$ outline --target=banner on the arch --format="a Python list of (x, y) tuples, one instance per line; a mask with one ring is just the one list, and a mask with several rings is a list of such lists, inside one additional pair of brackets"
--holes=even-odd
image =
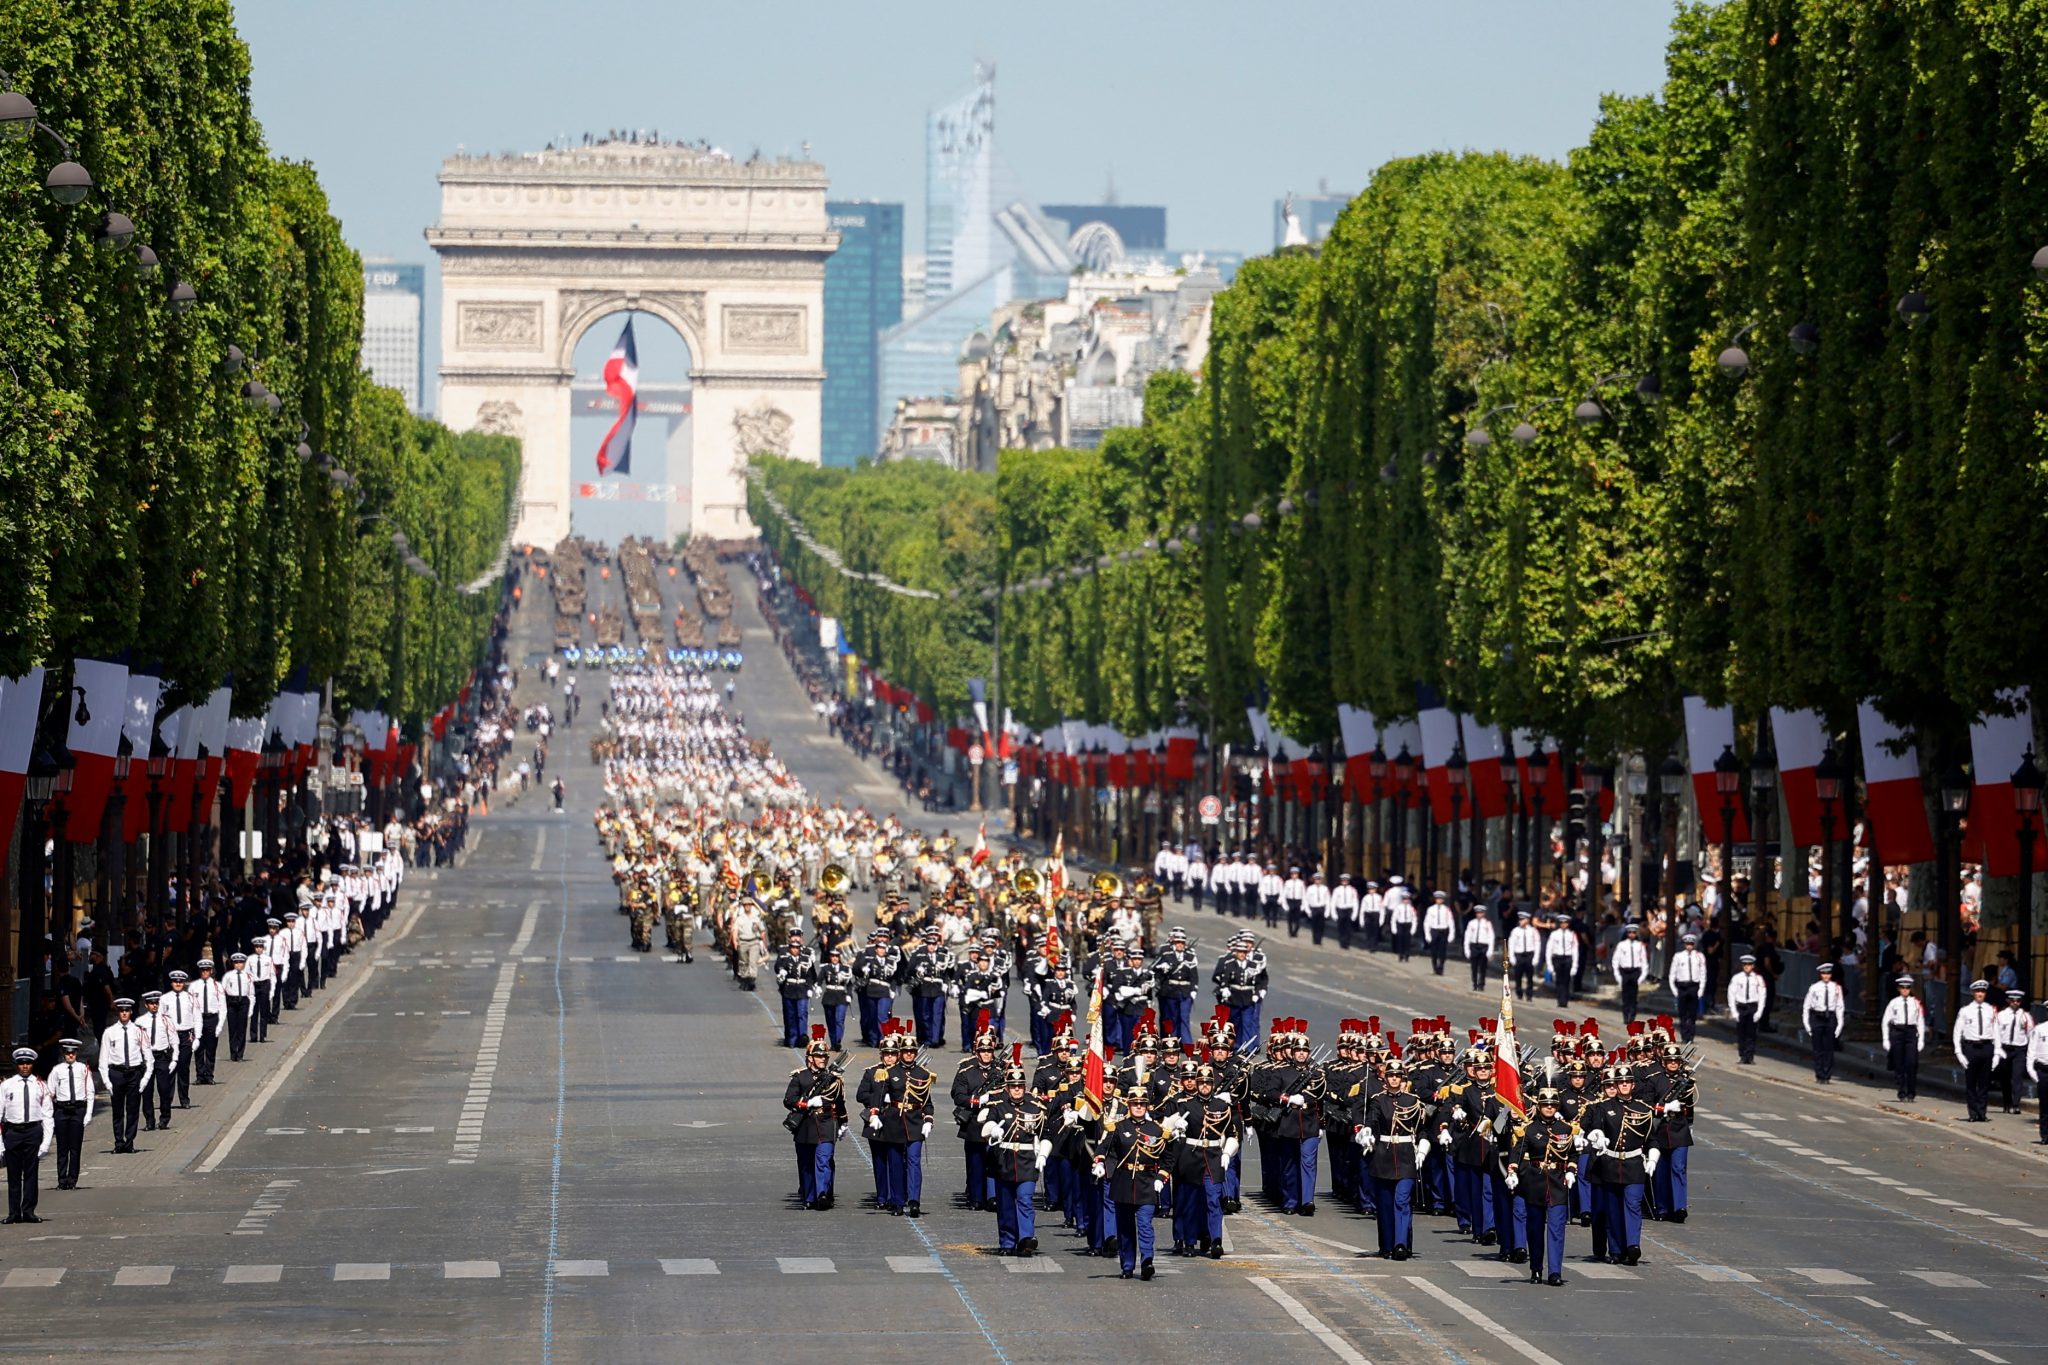
[(575, 494), (579, 499), (638, 502), (688, 502), (690, 497), (689, 485), (664, 483), (639, 483), (627, 481), (600, 483), (580, 482), (576, 485)]

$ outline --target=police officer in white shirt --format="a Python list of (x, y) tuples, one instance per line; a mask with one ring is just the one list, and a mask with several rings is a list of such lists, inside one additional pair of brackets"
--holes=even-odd
[(1681, 937), (1682, 948), (1675, 957), (1666, 975), (1675, 997), (1679, 1035), (1681, 1042), (1694, 1042), (1696, 1026), (1709, 969), (1705, 955), (1698, 949), (1699, 935), (1688, 932)]
[(59, 1044), (63, 1059), (51, 1071), (46, 1083), (51, 1107), (57, 1163), (57, 1189), (63, 1190), (75, 1189), (80, 1171), (84, 1131), (94, 1112), (95, 1088), (90, 1069), (77, 1059), (83, 1045), (79, 1039), (65, 1038)]
[(1621, 1010), (1625, 1024), (1635, 1022), (1639, 1009), (1639, 987), (1648, 970), (1649, 961), (1646, 946), (1641, 942), (1639, 926), (1631, 922), (1626, 926), (1623, 940), (1616, 944), (1610, 965), (1613, 976), (1619, 986)]
[(1763, 1007), (1767, 992), (1767, 982), (1755, 972), (1756, 958), (1751, 954), (1743, 954), (1739, 960), (1740, 969), (1728, 985), (1727, 998), (1730, 1017), (1735, 1021), (1740, 1065), (1753, 1065)]
[(1456, 919), (1445, 891), (1433, 891), (1431, 903), (1422, 920), (1422, 931), (1427, 945), (1433, 973), (1438, 976), (1443, 975), (1450, 945), (1456, 928)]
[(1302, 900), (1302, 908), (1308, 919), (1313, 943), (1320, 946), (1331, 918), (1333, 892), (1327, 883), (1327, 874), (1319, 871), (1306, 886)]
[(2023, 1095), (2026, 1076), (2026, 1052), (2034, 1024), (2031, 1012), (2026, 1008), (2024, 991), (2009, 988), (2006, 993), (2006, 1006), (1997, 1017), (1997, 1038), (2003, 1058), (1997, 1068), (2003, 1112), (2014, 1115), (2023, 1112), (2019, 1100)]
[(256, 981), (248, 968), (249, 956), (238, 952), (230, 955), (230, 969), (219, 984), (224, 1008), (223, 1018), (232, 1062), (243, 1062), (249, 1032), (249, 1025), (257, 1010), (258, 993)]
[(187, 989), (198, 1010), (199, 1024), (195, 1055), (196, 1082), (202, 1086), (213, 1084), (219, 1041), (227, 1011), (226, 1000), (221, 983), (214, 979), (215, 964), (211, 958), (199, 960), (196, 966), (199, 976)]
[(1349, 873), (1340, 874), (1338, 885), (1330, 890), (1329, 913), (1335, 925), (1341, 948), (1349, 949), (1353, 929), (1356, 924), (1361, 897)]
[(1524, 909), (1517, 912), (1517, 926), (1508, 934), (1506, 966), (1516, 998), (1533, 1001), (1536, 997), (1537, 965), (1542, 946), (1542, 936), (1533, 924), (1533, 916), (1530, 910)]
[(1546, 965), (1553, 978), (1557, 1005), (1561, 1008), (1569, 1008), (1572, 989), (1579, 970), (1579, 945), (1576, 931), (1569, 919), (1561, 919), (1548, 935), (1545, 946)]
[(1384, 898), (1388, 927), (1398, 959), (1405, 963), (1411, 958), (1418, 921), (1411, 892), (1399, 875), (1389, 878), (1389, 887)]
[(1284, 884), (1276, 865), (1256, 874), (1255, 886), (1258, 905), (1266, 927), (1270, 931), (1278, 927)]
[(2036, 1084), (2039, 1116), (2039, 1143), (2048, 1146), (2048, 1020), (2033, 1027), (2030, 1034), (2026, 1052), (2026, 1063), (2029, 1073)]
[(1379, 953), (1384, 941), (1387, 907), (1386, 899), (1377, 880), (1368, 879), (1357, 910), (1357, 922), (1363, 931), (1365, 939), (1364, 948), (1369, 953)]
[(1462, 937), (1463, 952), (1471, 971), (1472, 989), (1476, 992), (1485, 990), (1491, 956), (1496, 946), (1497, 936), (1492, 920), (1483, 905), (1475, 903), (1469, 910)]
[(40, 1159), (49, 1152), (53, 1138), (53, 1125), (46, 1085), (32, 1073), (38, 1055), (32, 1047), (18, 1047), (12, 1053), (16, 1073), (0, 1083), (0, 1148), (4, 1148), (8, 1182), (8, 1213), (5, 1223), (41, 1223), (36, 1213)]
[(110, 1093), (110, 1117), (116, 1154), (133, 1153), (138, 1116), (152, 1078), (154, 1060), (146, 1030), (132, 1019), (136, 1002), (127, 996), (114, 1000), (117, 1021), (103, 1032), (97, 1053), (101, 1079)]
[(254, 997), (250, 1012), (248, 1038), (253, 1042), (266, 1042), (268, 1029), (277, 1007), (277, 991), (276, 968), (270, 954), (270, 937), (266, 934), (252, 939), (249, 944), (250, 951), (244, 965), (254, 986)]
[(1201, 909), (1204, 896), (1209, 886), (1211, 872), (1205, 856), (1199, 845), (1190, 844), (1188, 853), (1184, 854), (1185, 869), (1183, 879), (1188, 890), (1192, 894), (1194, 910), (1198, 913)]
[(1808, 989), (1804, 998), (1801, 1014), (1803, 1027), (1810, 1036), (1816, 1081), (1824, 1085), (1830, 1083), (1835, 1052), (1846, 1025), (1846, 998), (1843, 989), (1834, 979), (1835, 964), (1823, 963), (1817, 968), (1818, 978)]
[(1303, 913), (1307, 887), (1299, 867), (1290, 867), (1288, 877), (1281, 883), (1280, 896), (1290, 937), (1298, 937)]
[(196, 1053), (199, 1028), (199, 1012), (196, 999), (189, 993), (189, 975), (180, 969), (169, 972), (171, 991), (160, 999), (160, 1012), (177, 1036), (179, 1045), (173, 1068), (178, 1106), (182, 1108), (190, 1108), (189, 1087)]
[(1881, 1041), (1897, 1086), (1898, 1099), (1909, 1102), (1917, 1097), (1917, 1070), (1919, 1053), (1925, 1048), (1927, 1039), (1927, 1017), (1923, 1003), (1913, 995), (1914, 978), (1903, 975), (1895, 979), (1897, 994), (1888, 1004), (1881, 1018)]
[(170, 1128), (170, 1112), (175, 1083), (175, 1071), (181, 1053), (180, 1038), (161, 1009), (162, 992), (148, 991), (142, 995), (143, 1013), (137, 1021), (143, 1032), (144, 1042), (150, 1053), (153, 1091), (144, 1095), (142, 1108), (145, 1129), (152, 1132), (159, 1126)]
[(2003, 1058), (2003, 1050), (1998, 1041), (1995, 1009), (1988, 1002), (1989, 981), (1978, 979), (1969, 985), (1973, 1000), (1958, 1011), (1952, 1034), (1953, 1051), (1965, 1074), (1967, 1122), (1986, 1122), (1991, 1074)]

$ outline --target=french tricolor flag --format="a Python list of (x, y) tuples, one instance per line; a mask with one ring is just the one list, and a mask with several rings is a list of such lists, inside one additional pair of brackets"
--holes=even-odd
[(1421, 709), (1417, 718), (1420, 729), (1423, 766), (1433, 822), (1440, 825), (1450, 823), (1454, 817), (1448, 763), (1460, 743), (1460, 729), (1457, 715), (1444, 705), (1432, 688), (1418, 688)]
[(1885, 719), (1870, 701), (1858, 705), (1858, 724), (1864, 763), (1867, 814), (1875, 835), (1877, 852), (1884, 865), (1891, 866), (1934, 861), (1935, 855), (1921, 783), (1917, 752), (1900, 728)]
[(1508, 813), (1505, 782), (1502, 771), (1506, 753), (1499, 727), (1482, 725), (1469, 715), (1459, 717), (1468, 768), (1468, 795), (1466, 811), (1487, 819), (1502, 818)]
[(2011, 778), (2032, 746), (2033, 731), (2029, 696), (2024, 688), (2000, 695), (2000, 702), (2015, 713), (2007, 716), (1981, 715), (1970, 727), (1973, 784), (1964, 843), (1992, 877), (2015, 877), (2019, 871), (2018, 833), (2019, 819)]
[[(1793, 843), (1805, 848), (1822, 843), (1822, 809), (1818, 793), (1816, 770), (1826, 750), (1828, 738), (1822, 717), (1815, 710), (1790, 710), (1772, 706), (1770, 716), (1778, 760), (1779, 774)], [(1849, 832), (1840, 818), (1843, 812), (1837, 805), (1834, 838), (1845, 838)]]
[(630, 315), (604, 368), (603, 376), (607, 392), (617, 403), (618, 415), (600, 445), (597, 455), (598, 474), (618, 473), (622, 475), (630, 473), (631, 441), (637, 415), (637, 354), (632, 321)]
[(25, 789), (25, 780), (31, 757), (42, 704), (45, 670), (34, 666), (18, 677), (0, 677), (0, 848), (12, 840), (15, 823)]
[[(1707, 841), (1718, 846), (1724, 833), (1721, 823), (1722, 800), (1717, 791), (1715, 762), (1733, 746), (1736, 732), (1732, 707), (1712, 707), (1697, 695), (1683, 698), (1689, 768), (1697, 807)], [(1747, 793), (1740, 782), (1732, 800), (1732, 832), (1734, 840), (1742, 843), (1750, 838), (1746, 807)]]

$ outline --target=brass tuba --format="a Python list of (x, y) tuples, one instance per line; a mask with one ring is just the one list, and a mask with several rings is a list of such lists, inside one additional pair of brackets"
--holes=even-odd
[(1125, 885), (1121, 877), (1111, 871), (1101, 871), (1093, 875), (1090, 880), (1091, 889), (1099, 895), (1119, 899), (1124, 893)]
[(1041, 891), (1042, 877), (1028, 866), (1017, 871), (1012, 879), (1012, 885), (1019, 894), (1034, 897)]
[(820, 889), (829, 894), (842, 894), (850, 884), (851, 878), (845, 868), (839, 864), (833, 863), (824, 868), (820, 876)]

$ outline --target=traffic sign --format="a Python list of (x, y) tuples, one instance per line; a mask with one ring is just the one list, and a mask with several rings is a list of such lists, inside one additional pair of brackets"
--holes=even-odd
[(971, 764), (978, 765), (985, 761), (986, 753), (983, 745), (979, 743), (973, 743), (968, 750), (968, 757)]
[(1202, 797), (1198, 805), (1198, 813), (1202, 824), (1211, 825), (1219, 824), (1223, 811), (1223, 804), (1220, 798), (1214, 795)]

